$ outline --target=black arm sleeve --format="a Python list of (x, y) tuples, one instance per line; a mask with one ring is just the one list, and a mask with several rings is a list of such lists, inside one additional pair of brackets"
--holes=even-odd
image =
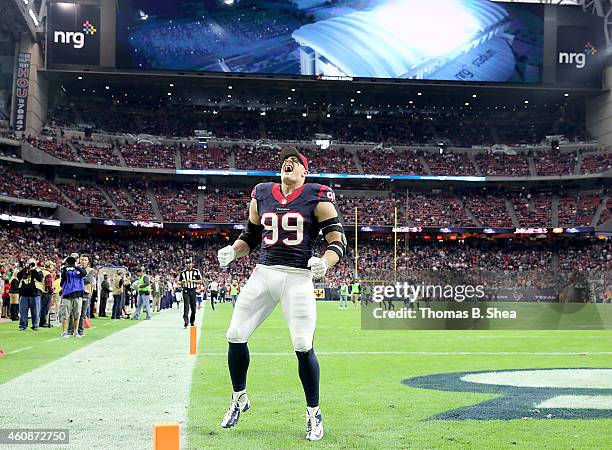
[(338, 241), (334, 241), (328, 244), (326, 250), (330, 250), (336, 253), (341, 260), (346, 252), (347, 242), (342, 225), (338, 217), (335, 217), (319, 223), (324, 238), (328, 233), (336, 231), (341, 233), (341, 239)]
[(253, 223), (249, 220), (247, 224), (245, 229), (238, 238), (240, 240), (246, 242), (249, 247), (250, 253), (254, 250), (260, 245), (262, 238), (263, 225), (257, 225)]

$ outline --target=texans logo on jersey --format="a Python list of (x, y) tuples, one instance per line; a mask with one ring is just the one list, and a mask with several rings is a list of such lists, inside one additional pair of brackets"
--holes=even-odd
[(252, 198), (257, 199), (257, 208), (261, 222), (264, 227), (261, 246), (259, 263), (266, 265), (281, 265), (302, 268), (307, 268), (308, 259), (312, 256), (314, 243), (319, 234), (319, 226), (314, 211), (319, 202), (335, 202), (334, 192), (327, 186), (314, 183), (307, 183), (286, 197), (282, 192), (280, 183), (260, 183), (252, 190)]

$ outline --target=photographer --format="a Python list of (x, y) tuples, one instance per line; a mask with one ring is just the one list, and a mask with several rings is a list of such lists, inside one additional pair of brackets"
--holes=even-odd
[(39, 315), (41, 300), (41, 294), (44, 289), (43, 282), (43, 272), (37, 267), (37, 263), (35, 259), (31, 258), (27, 262), (17, 274), (17, 278), (19, 281), (19, 308), (20, 320), (19, 327), (20, 331), (25, 331), (28, 325), (28, 315), (31, 311), (32, 319), (32, 330), (38, 330), (39, 322)]
[(89, 265), (89, 257), (86, 255), (81, 255), (79, 259), (80, 267), (85, 271), (85, 275), (83, 279), (84, 288), (83, 291), (82, 302), (78, 324), (78, 328), (75, 330), (72, 325), (72, 323), (69, 324), (68, 334), (73, 334), (74, 331), (77, 331), (78, 335), (82, 337), (84, 333), (84, 321), (85, 317), (89, 317), (89, 310), (93, 292), (93, 286), (95, 282), (95, 272)]
[(81, 314), (82, 304), (82, 300), (84, 293), (84, 279), (87, 274), (84, 268), (76, 266), (79, 254), (73, 253), (64, 260), (64, 265), (61, 269), (61, 278), (60, 283), (62, 291), (62, 337), (69, 338), (67, 321), (69, 320), (74, 330), (74, 336), (80, 338), (78, 331), (78, 325)]

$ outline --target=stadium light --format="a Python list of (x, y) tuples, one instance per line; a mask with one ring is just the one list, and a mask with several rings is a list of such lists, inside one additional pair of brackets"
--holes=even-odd
[(372, 117), (372, 116), (368, 114), (366, 117), (369, 121)]
[(291, 92), (295, 92), (296, 90), (297, 89), (293, 88), (292, 87)]
[(78, 80), (82, 80), (84, 78), (82, 76), (78, 76), (77, 78)]
[(170, 87), (174, 87), (174, 84), (172, 83), (169, 84)]
[(229, 85), (228, 88), (229, 90), (233, 89), (233, 86)]
[(39, 22), (34, 12), (30, 7), (28, 10), (28, 13), (32, 20), (35, 26), (37, 27), (39, 26)]
[(476, 98), (477, 96), (477, 94), (472, 94), (472, 98)]
[(107, 85), (106, 87), (105, 85), (105, 89), (108, 90), (111, 88)]
[(569, 93), (565, 93), (564, 95), (565, 97), (569, 97)]
[(524, 103), (527, 104), (530, 102), (527, 100), (525, 100)]
[(361, 94), (361, 90), (357, 90), (356, 92), (357, 94)]

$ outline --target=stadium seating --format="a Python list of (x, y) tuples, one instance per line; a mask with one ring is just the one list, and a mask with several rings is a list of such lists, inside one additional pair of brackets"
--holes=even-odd
[(220, 170), (229, 169), (229, 163), (227, 154), (223, 149), (215, 148), (203, 148), (192, 146), (191, 146), (180, 149), (182, 166), (185, 169), (215, 169)]
[(549, 152), (542, 152), (535, 155), (534, 160), (536, 167), (536, 171), (539, 176), (570, 175), (573, 174), (576, 161), (576, 156), (574, 153), (564, 154)]
[(465, 205), (472, 213), (478, 222), (484, 226), (500, 228), (512, 228), (513, 224), (507, 210), (503, 194), (504, 193), (484, 193), (480, 195), (476, 194), (463, 194), (463, 198)]
[[(32, 257), (41, 261), (53, 260), (59, 263), (62, 257), (77, 248), (83, 253), (91, 254), (96, 266), (111, 264), (128, 266), (132, 270), (144, 264), (148, 272), (166, 275), (176, 275), (177, 268), (182, 267), (185, 257), (193, 257), (195, 263), (207, 277), (223, 280), (227, 279), (228, 273), (220, 269), (216, 261), (216, 251), (228, 242), (224, 237), (198, 236), (191, 238), (182, 238), (178, 236), (150, 236), (125, 232), (120, 235), (98, 235), (81, 232), (67, 232), (54, 229), (1, 225), (0, 227), (0, 268), (13, 267), (14, 262)], [(426, 241), (419, 239), (406, 242), (400, 234), (397, 263), (399, 276), (413, 270), (473, 270), (498, 271), (502, 273), (520, 271), (550, 272), (553, 255), (558, 252), (560, 270), (608, 270), (612, 261), (612, 243), (586, 239), (566, 240), (563, 247), (551, 243), (528, 241), (486, 241), (475, 239), (463, 241)], [(360, 240), (358, 266), (360, 276), (364, 279), (383, 279), (393, 272), (393, 242), (390, 238), (370, 237), (366, 235)], [(349, 256), (336, 267), (329, 270), (328, 283), (336, 286), (342, 281), (351, 281), (354, 275), (354, 262), (352, 258), (352, 242), (349, 242)], [(257, 253), (233, 263), (231, 275), (239, 279), (242, 285), (257, 261)], [(323, 250), (320, 244), (317, 251)]]
[(0, 194), (12, 197), (33, 200), (39, 200), (63, 204), (65, 201), (58, 189), (49, 182), (41, 178), (25, 175), (6, 168), (0, 165)]
[(527, 158), (523, 155), (509, 155), (501, 153), (495, 154), (491, 153), (476, 155), (476, 161), (482, 172), (485, 176), (503, 176), (507, 177), (518, 176), (530, 176)]
[(553, 223), (551, 221), (552, 193), (521, 193), (512, 193), (511, 198), (514, 206), (514, 210), (521, 227), (528, 227), (549, 226)]
[(612, 153), (596, 153), (592, 154), (588, 154), (584, 155), (582, 160), (581, 167), (581, 172), (587, 174), (603, 172), (612, 168)]
[(120, 159), (110, 145), (93, 144), (82, 144), (75, 141), (74, 146), (77, 152), (86, 163), (111, 166), (121, 166)]
[(170, 146), (146, 144), (145, 143), (135, 144), (126, 144), (120, 145), (120, 150), (128, 166), (147, 168), (176, 168), (175, 153), (176, 149)]
[(63, 142), (51, 137), (28, 137), (27, 142), (33, 146), (61, 160), (76, 162), (80, 162), (77, 156), (67, 143)]
[(164, 221), (175, 222), (197, 222), (197, 191), (193, 190), (192, 186), (178, 185), (176, 187), (169, 184), (156, 183), (152, 185), (154, 194)]
[(390, 174), (421, 175), (426, 173), (421, 163), (417, 152), (411, 151), (396, 151), (374, 150), (362, 150), (357, 153), (365, 173), (372, 174)]
[(68, 193), (81, 212), (88, 216), (99, 218), (111, 218), (116, 217), (116, 213), (112, 206), (95, 185), (60, 182), (58, 187)]
[(426, 152), (424, 154), (424, 158), (431, 171), (432, 175), (468, 176), (476, 175), (476, 172), (467, 154), (455, 154), (451, 153), (437, 154)]

